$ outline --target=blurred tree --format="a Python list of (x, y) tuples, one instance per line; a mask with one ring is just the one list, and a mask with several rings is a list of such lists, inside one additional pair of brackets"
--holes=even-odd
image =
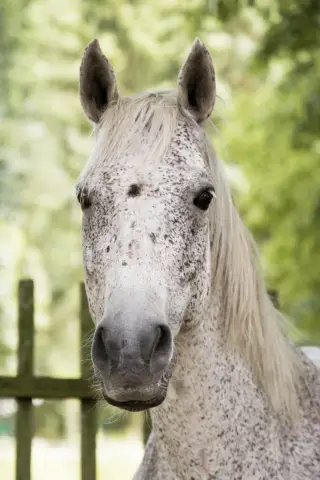
[(5, 247), (12, 232), (8, 225), (18, 213), (21, 203), (19, 191), (23, 176), (17, 161), (14, 140), (14, 131), (19, 114), (17, 99), (22, 93), (22, 85), (13, 74), (16, 57), (22, 44), (22, 37), (28, 28), (28, 24), (24, 8), (29, 4), (29, 0), (4, 0), (0, 6), (0, 119), (1, 123), (0, 136), (0, 245), (0, 276), (7, 281), (0, 283), (0, 368), (4, 367), (10, 369), (8, 359), (12, 351), (12, 345), (10, 324), (5, 323), (9, 308), (7, 301), (10, 290), (6, 269), (8, 262), (6, 255), (9, 251)]
[(255, 7), (264, 19), (266, 31), (257, 44), (255, 54), (252, 58), (251, 69), (247, 66), (253, 88), (249, 91), (245, 85), (239, 87), (235, 94), (235, 107), (232, 114), (234, 125), (225, 126), (224, 132), (229, 142), (229, 152), (233, 160), (243, 167), (249, 183), (248, 192), (239, 194), (239, 202), (247, 223), (260, 243), (264, 258), (269, 283), (279, 290), (281, 305), (286, 313), (293, 317), (302, 333), (292, 332), (295, 337), (303, 342), (320, 343), (320, 280), (319, 273), (320, 255), (319, 251), (320, 237), (320, 173), (318, 168), (320, 148), (319, 136), (320, 128), (320, 88), (318, 79), (320, 74), (320, 3), (313, 0), (287, 2), (282, 0), (271, 2), (264, 8)]

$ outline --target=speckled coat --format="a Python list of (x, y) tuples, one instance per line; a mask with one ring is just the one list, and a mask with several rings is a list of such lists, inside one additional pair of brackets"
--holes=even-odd
[(166, 399), (162, 405), (151, 411), (154, 430), (149, 439), (142, 464), (134, 479), (139, 480), (228, 480), (260, 480), (264, 479), (291, 480), (315, 480), (320, 478), (320, 429), (319, 425), (320, 395), (319, 373), (313, 364), (305, 361), (305, 376), (310, 391), (306, 388), (301, 399), (301, 416), (294, 426), (278, 418), (271, 410), (263, 394), (255, 384), (249, 371), (239, 361), (227, 355), (221, 343), (211, 340), (218, 337), (212, 326), (212, 318), (207, 320), (198, 332), (181, 342), (179, 353), (179, 362), (176, 367)]
[[(215, 77), (210, 54), (200, 41), (196, 40), (179, 76), (176, 92), (147, 94), (133, 99), (120, 99), (112, 68), (95, 39), (86, 49), (81, 65), (80, 92), (83, 109), (95, 126), (95, 146), (91, 157), (79, 180), (77, 194), (83, 210), (83, 247), (86, 287), (92, 317), (97, 327), (102, 323), (110, 299), (123, 309), (131, 308), (125, 332), (135, 332), (134, 318), (139, 317), (143, 296), (143, 311), (162, 312), (172, 333), (173, 345), (169, 364), (162, 378), (151, 388), (161, 401), (151, 411), (153, 428), (142, 463), (134, 480), (268, 480), (320, 480), (320, 372), (303, 354), (292, 348), (278, 325), (281, 317), (272, 306), (253, 260), (252, 244), (236, 211), (219, 162), (209, 148), (204, 132), (204, 122), (211, 115), (215, 98)], [(205, 187), (208, 204), (197, 208), (200, 189)], [(102, 390), (107, 394), (108, 384), (106, 377), (100, 372)]]

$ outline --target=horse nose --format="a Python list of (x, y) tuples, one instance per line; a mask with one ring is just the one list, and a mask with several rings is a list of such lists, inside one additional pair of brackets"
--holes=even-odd
[(108, 369), (121, 367), (129, 370), (146, 369), (153, 374), (162, 370), (168, 365), (172, 350), (172, 337), (171, 332), (168, 326), (164, 324), (153, 325), (149, 327), (136, 332), (124, 328), (120, 330), (117, 326), (112, 326), (108, 322), (99, 325), (95, 333), (92, 346), (92, 359), (95, 366), (104, 372)]

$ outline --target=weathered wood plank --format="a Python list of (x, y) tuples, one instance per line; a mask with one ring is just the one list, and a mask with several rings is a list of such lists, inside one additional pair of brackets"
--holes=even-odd
[[(19, 307), (18, 330), (19, 337), (18, 350), (18, 375), (22, 378), (26, 376), (32, 376), (33, 372), (34, 329), (34, 289), (32, 280), (24, 280), (19, 282)], [(32, 439), (33, 433), (32, 398), (30, 397), (21, 398), (17, 400), (18, 407), (16, 423), (16, 480), (31, 480), (31, 457)]]
[[(97, 429), (96, 412), (96, 400), (81, 399), (81, 480), (96, 480), (96, 433)], [(91, 368), (88, 340), (93, 329), (93, 325), (90, 316), (84, 285), (81, 283), (80, 290), (80, 313), (81, 335), (81, 375), (83, 379), (89, 383), (89, 380), (92, 373)]]
[(3, 376), (0, 379), (0, 397), (13, 398), (31, 398), (54, 399), (65, 399), (69, 398), (88, 399), (94, 399), (95, 395), (93, 391), (90, 387), (89, 382), (85, 380), (73, 378), (74, 379), (64, 379), (48, 377), (39, 377), (19, 376), (15, 377)]
[(18, 409), (16, 421), (16, 480), (31, 480), (31, 457), (32, 441), (33, 429), (32, 400), (27, 398), (17, 400), (18, 405)]
[(96, 480), (96, 433), (97, 429), (96, 414), (96, 402), (93, 400), (89, 400), (83, 399), (81, 402), (81, 480)]

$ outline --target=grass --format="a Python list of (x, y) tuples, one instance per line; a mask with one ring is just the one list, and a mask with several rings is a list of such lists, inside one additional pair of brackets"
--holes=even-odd
[[(32, 457), (32, 480), (55, 480), (59, 479), (80, 480), (80, 465), (79, 446), (77, 443), (50, 443), (37, 438), (33, 440)], [(98, 469), (97, 480), (131, 480), (142, 458), (143, 452), (143, 446), (140, 439), (135, 437), (117, 438), (109, 438), (111, 439), (98, 438), (97, 453), (97, 465)], [(15, 451), (14, 440), (0, 437), (0, 465), (1, 479), (6, 480), (14, 480), (15, 470), (14, 464), (15, 460)]]

